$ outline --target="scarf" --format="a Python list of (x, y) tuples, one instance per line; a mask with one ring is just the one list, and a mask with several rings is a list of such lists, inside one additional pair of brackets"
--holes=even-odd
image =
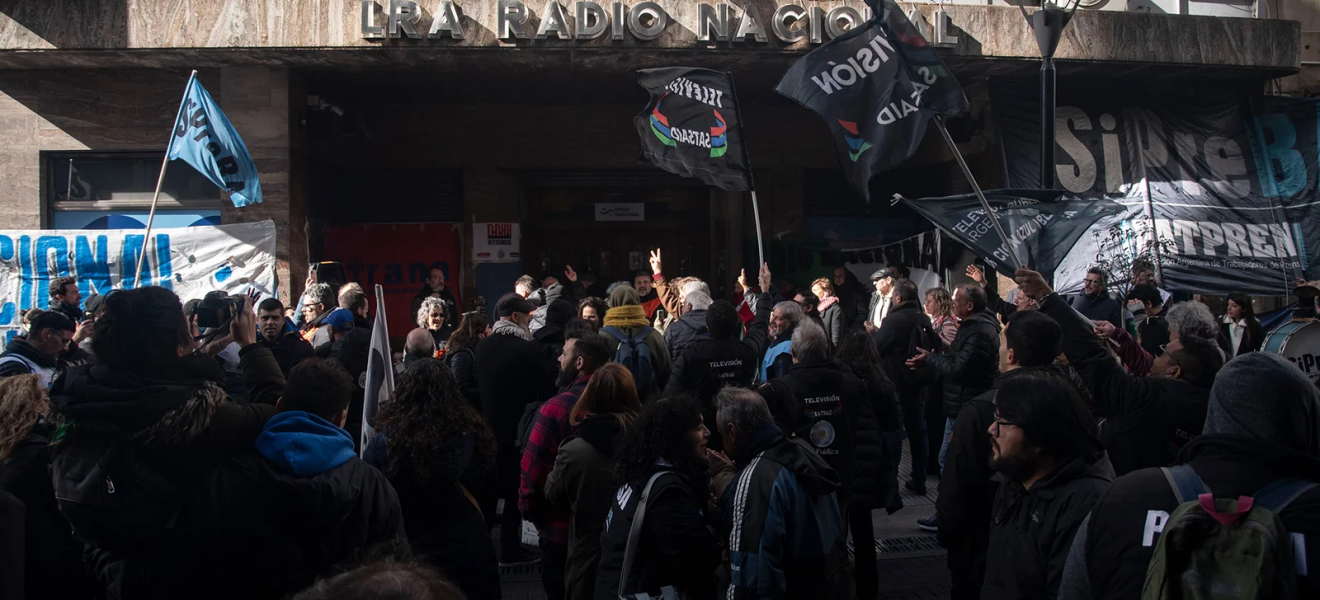
[(818, 312), (822, 313), (830, 307), (838, 302), (838, 298), (836, 296), (832, 296), (820, 301), (817, 306)]
[(492, 334), (512, 335), (527, 341), (532, 341), (532, 333), (527, 329), (518, 325), (512, 321), (500, 320), (495, 323), (492, 329)]
[(610, 326), (618, 328), (631, 327), (639, 327), (651, 325), (646, 317), (643, 307), (639, 305), (626, 305), (608, 309), (604, 319), (604, 326)]

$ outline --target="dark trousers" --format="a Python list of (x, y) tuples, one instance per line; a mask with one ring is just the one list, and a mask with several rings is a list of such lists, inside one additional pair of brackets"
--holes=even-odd
[(987, 539), (982, 538), (977, 540), (962, 540), (948, 548), (947, 563), (951, 573), (951, 585), (950, 596), (951, 600), (979, 600), (986, 569)]
[(542, 551), (541, 576), (544, 589), (548, 600), (563, 600), (566, 596), (566, 578), (567, 544), (553, 543), (541, 538), (539, 544)]
[(927, 466), (929, 455), (929, 447), (925, 409), (923, 399), (923, 393), (919, 390), (914, 392), (905, 390), (900, 393), (900, 406), (903, 419), (904, 427), (907, 432), (911, 456), (911, 478), (914, 483), (924, 485), (927, 475)]
[[(519, 549), (521, 542), (522, 518), (518, 508), (518, 491), (520, 480), (520, 470), (521, 454), (511, 447), (500, 447), (496, 462), (497, 475), (488, 491), (488, 497), (483, 510), (489, 526), (500, 525), (500, 546), (499, 550), (501, 559), (509, 553)], [(499, 499), (504, 499), (503, 517), (497, 517), (495, 507)]]
[[(925, 421), (927, 434), (928, 452), (927, 457), (938, 457), (943, 443), (946, 420), (943, 410), (942, 387), (937, 383), (926, 388), (925, 413)], [(927, 461), (927, 473), (933, 475), (940, 475), (940, 467), (937, 461)]]
[(875, 547), (874, 532), (870, 509), (859, 503), (854, 503), (847, 508), (847, 517), (854, 545), (856, 588), (856, 597), (860, 600), (874, 600), (878, 595), (878, 571)]

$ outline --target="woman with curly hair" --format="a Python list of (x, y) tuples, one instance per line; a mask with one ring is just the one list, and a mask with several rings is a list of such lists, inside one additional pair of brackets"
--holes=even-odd
[(481, 512), (471, 490), (477, 490), (492, 473), (497, 443), (478, 412), (467, 402), (449, 370), (437, 359), (422, 359), (411, 364), (400, 377), (390, 402), (383, 404), (376, 418), (377, 435), (370, 441), (362, 458), (385, 473), (398, 494), (410, 543), (415, 555), (441, 570), (473, 600), (501, 598), (501, 590), (495, 552)]
[[(682, 598), (711, 599), (715, 594), (714, 572), (721, 562), (721, 549), (705, 522), (710, 495), (706, 444), (710, 433), (702, 419), (699, 401), (689, 395), (653, 400), (644, 406), (637, 421), (624, 438), (615, 458), (617, 480), (623, 483), (612, 503), (601, 539), (601, 551), (594, 596), (599, 600), (614, 600), (622, 595), (646, 592), (657, 598), (664, 588), (673, 588)], [(624, 555), (638, 502), (650, 486), (640, 536), (633, 548), (635, 555), (626, 579), (621, 586)]]
[(603, 320), (608, 309), (608, 305), (603, 299), (596, 297), (586, 297), (579, 301), (578, 308), (578, 317), (591, 323), (595, 330), (599, 330), (603, 323)]
[(491, 333), (490, 320), (479, 311), (463, 313), (461, 323), (448, 340), (443, 361), (450, 368), (460, 390), (473, 407), (480, 410), (480, 391), (475, 364), (475, 350), (478, 342)]
[(447, 306), (443, 299), (436, 297), (427, 297), (421, 304), (416, 315), (417, 326), (425, 329), (431, 334), (436, 350), (444, 349), (454, 329), (445, 327), (446, 321), (449, 317)]
[[(36, 375), (19, 375), (0, 379), (0, 494), (11, 494), (26, 507), (26, 530), (21, 548), (25, 557), (23, 574), (10, 571), (16, 561), (5, 561), (9, 566), (0, 566), (0, 581), (24, 581), (16, 597), (33, 599), (86, 598), (92, 595), (91, 581), (82, 562), (82, 544), (72, 537), (70, 525), (58, 510), (50, 474), (50, 440), (55, 428), (47, 419), (49, 405), (44, 387)], [(0, 591), (11, 589), (0, 584)]]
[(940, 287), (936, 287), (926, 291), (924, 308), (931, 321), (933, 329), (946, 346), (951, 344), (957, 332), (958, 326), (957, 320), (953, 314), (953, 306), (951, 297), (948, 291)]

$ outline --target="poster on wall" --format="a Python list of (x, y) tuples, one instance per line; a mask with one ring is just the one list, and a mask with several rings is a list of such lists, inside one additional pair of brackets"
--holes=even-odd
[(52, 279), (67, 276), (76, 277), (84, 300), (93, 293), (105, 294), (115, 289), (129, 289), (146, 285), (157, 285), (171, 289), (184, 301), (201, 298), (208, 292), (222, 290), (234, 295), (254, 288), (264, 297), (274, 297), (276, 288), (275, 261), (276, 230), (272, 220), (252, 223), (155, 230), (146, 256), (148, 263), (144, 269), (142, 282), (137, 281), (139, 261), (146, 240), (140, 230), (0, 230), (0, 330), (8, 340), (21, 329), (21, 311), (31, 308), (45, 308), (48, 304), (48, 286)]
[(520, 225), (516, 223), (473, 223), (473, 263), (494, 262), (521, 262), (520, 245)]
[(412, 309), (412, 299), (424, 288), (430, 268), (439, 268), (445, 273), (446, 285), (458, 301), (460, 312), (464, 306), (460, 293), (461, 242), (459, 224), (447, 223), (427, 223), (423, 224), (367, 224), (332, 226), (327, 229), (325, 260), (338, 261), (343, 265), (347, 279), (361, 284), (371, 306), (376, 304), (374, 288), (378, 284), (383, 286), (390, 338), (402, 338), (417, 326)]

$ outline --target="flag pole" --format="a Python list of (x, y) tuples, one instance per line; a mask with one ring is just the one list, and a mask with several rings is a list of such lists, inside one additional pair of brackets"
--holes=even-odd
[[(762, 236), (762, 228), (759, 216), (759, 210), (756, 192), (753, 188), (751, 192), (751, 196), (753, 207), (757, 239), (758, 261), (758, 272), (761, 267), (766, 264), (764, 254), (764, 246)], [(765, 289), (763, 292), (767, 292)]]
[[(754, 180), (751, 173), (750, 157), (748, 155), (747, 160), (749, 181), (751, 182), (751, 196), (756, 227), (758, 258), (757, 273), (765, 265), (764, 248), (761, 223), (759, 216), (759, 208)], [(737, 89), (732, 72), (726, 72), (730, 85), (730, 93), (736, 107), (741, 106), (738, 100)], [(739, 112), (738, 129), (741, 137), (742, 126), (741, 117), (741, 112)], [(743, 152), (746, 155), (746, 147), (744, 143)], [(769, 290), (761, 290), (766, 294)]]
[(1020, 269), (1024, 266), (1018, 258), (1007, 236), (983, 192), (973, 175), (944, 124), (942, 116), (936, 115), (934, 119), (937, 128), (952, 152), (956, 161), (988, 216), (995, 230), (1003, 241), (1006, 250), (1015, 267)]
[[(142, 250), (140, 254), (136, 273), (134, 279), (135, 287), (143, 287), (140, 279), (147, 260), (147, 252), (151, 245), (151, 234), (159, 197), (163, 184), (164, 178), (169, 161), (170, 151), (173, 145), (174, 136), (172, 128), (169, 143), (165, 152), (149, 212), (148, 220)], [(176, 113), (176, 118), (173, 123), (177, 128), (179, 116), (182, 112), (190, 89), (197, 75), (197, 71), (193, 69), (185, 89), (185, 93), (181, 99), (179, 109)]]

